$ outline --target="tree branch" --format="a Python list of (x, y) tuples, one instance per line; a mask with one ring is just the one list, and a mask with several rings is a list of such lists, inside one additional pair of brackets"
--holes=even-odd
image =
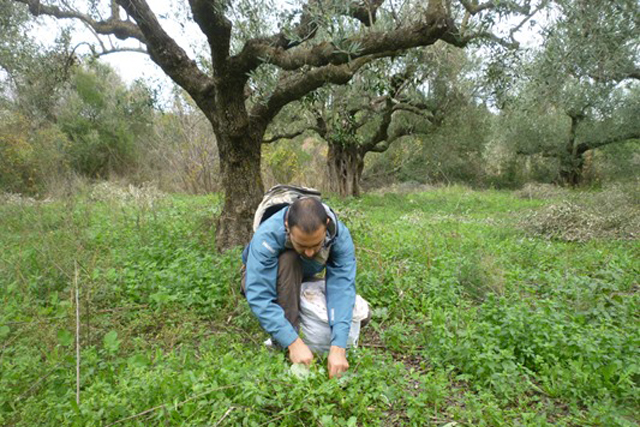
[[(241, 52), (237, 55), (231, 58), (232, 67), (242, 73), (248, 73), (264, 62), (270, 63), (269, 58), (273, 52), (283, 53), (315, 37), (319, 28), (314, 9), (322, 7), (322, 0), (310, 0), (303, 7), (299, 24), (290, 31), (281, 30), (272, 36), (252, 39), (246, 42)], [(358, 20), (368, 27), (375, 23), (377, 10), (383, 4), (385, 0), (363, 0), (363, 2), (352, 1), (344, 10), (338, 11), (343, 15), (352, 17)], [(293, 67), (287, 69), (294, 70), (300, 67)], [(328, 61), (323, 64), (317, 64), (317, 66), (326, 65)]]
[(101, 50), (100, 52), (95, 52), (95, 56), (100, 57), (116, 53), (128, 52), (146, 54), (148, 55), (148, 51), (142, 48), (127, 48), (121, 47), (123, 48), (117, 48)]
[(529, 12), (528, 2), (525, 2), (525, 6), (520, 6), (517, 2), (513, 1), (502, 1), (490, 0), (480, 4), (475, 4), (476, 2), (474, 0), (473, 4), (467, 0), (458, 0), (463, 6), (471, 15), (475, 15), (485, 10), (496, 9), (500, 7), (517, 12), (523, 14), (528, 14)]
[(392, 102), (390, 98), (387, 98), (382, 115), (382, 119), (375, 133), (366, 143), (362, 144), (362, 150), (365, 152), (369, 151), (373, 148), (378, 144), (389, 139), (388, 130), (391, 123), (393, 113)]
[(31, 14), (35, 16), (45, 15), (60, 19), (77, 19), (90, 26), (97, 34), (107, 35), (111, 34), (122, 40), (129, 38), (134, 38), (144, 43), (146, 42), (143, 34), (135, 24), (129, 21), (119, 20), (117, 15), (113, 16), (106, 20), (99, 21), (95, 20), (88, 15), (74, 10), (65, 10), (56, 6), (46, 5), (42, 5), (39, 0), (14, 0), (27, 5)]
[(548, 0), (543, 0), (531, 13), (527, 13), (523, 19), (518, 25), (511, 29), (509, 33), (509, 37), (512, 42), (516, 42), (514, 38), (515, 33), (517, 33), (522, 27), (527, 22), (537, 13), (548, 5)]
[(369, 27), (376, 22), (376, 13), (378, 9), (384, 2), (384, 0), (365, 0), (362, 2), (350, 2), (347, 8), (346, 15), (352, 17), (356, 19), (366, 26)]
[(393, 107), (393, 111), (401, 111), (399, 110), (410, 112), (417, 115), (422, 116), (426, 118), (433, 118), (434, 115), (432, 111), (424, 104), (411, 105), (411, 104), (401, 102), (397, 102)]
[(513, 39), (507, 40), (503, 39), (492, 33), (487, 31), (479, 31), (463, 35), (459, 33), (448, 32), (441, 38), (446, 42), (452, 45), (460, 48), (464, 48), (471, 42), (478, 39), (484, 39), (500, 45), (509, 49), (519, 49), (519, 42)]
[(338, 46), (329, 41), (320, 43), (312, 47), (287, 50), (280, 47), (257, 43), (253, 43), (251, 55), (266, 63), (273, 64), (285, 70), (296, 70), (307, 65), (320, 67), (331, 64), (336, 65), (344, 64), (354, 59), (384, 52), (389, 52), (388, 56), (394, 53), (414, 47), (433, 44), (452, 28), (452, 23), (446, 18), (427, 17), (427, 20), (406, 27), (384, 32), (371, 31), (348, 38)]
[(492, 9), (495, 7), (495, 3), (492, 1), (488, 1), (484, 3), (475, 5), (466, 0), (459, 0), (459, 1), (470, 15), (475, 15), (485, 10)]
[(193, 15), (195, 21), (206, 36), (211, 50), (212, 58), (212, 63), (215, 73), (221, 75), (226, 71), (226, 64), (228, 59), (230, 46), (232, 23), (224, 16), (223, 5), (221, 1), (211, 0), (189, 0), (190, 5)]
[(637, 69), (630, 70), (627, 74), (627, 78), (631, 78), (633, 79), (640, 80), (640, 69), (636, 68)]
[(284, 77), (280, 82), (267, 102), (257, 104), (252, 110), (250, 114), (263, 124), (269, 123), (274, 116), (288, 103), (299, 99), (303, 96), (317, 89), (327, 83), (342, 84), (346, 84), (361, 67), (370, 62), (381, 57), (389, 55), (391, 53), (380, 53), (380, 54), (361, 57), (342, 65), (329, 65), (309, 70), (309, 71), (302, 70)]
[(295, 131), (288, 133), (278, 134), (273, 136), (269, 138), (263, 139), (262, 143), (265, 144), (270, 144), (274, 142), (278, 141), (282, 139), (292, 139), (305, 133), (306, 131), (314, 129), (315, 128), (307, 128), (296, 131)]
[(124, 47), (117, 47), (107, 48), (103, 43), (99, 43), (100, 45), (100, 51), (96, 50), (96, 46), (90, 43), (86, 42), (80, 42), (73, 48), (71, 53), (74, 54), (75, 52), (80, 46), (85, 45), (90, 49), (92, 57), (100, 57), (115, 53), (130, 52), (148, 54), (148, 52), (144, 48)]
[(608, 145), (616, 143), (624, 142), (630, 140), (635, 140), (640, 139), (640, 129), (636, 129), (627, 132), (623, 134), (615, 135), (599, 140), (585, 141), (578, 144), (576, 148), (577, 154), (581, 155), (587, 151)]
[(194, 61), (190, 59), (186, 53), (164, 30), (151, 10), (145, 0), (116, 0), (136, 22), (140, 31), (143, 35), (151, 59), (162, 68), (164, 72), (183, 88), (197, 101), (206, 96), (211, 96), (213, 87), (213, 80), (202, 72)]
[[(209, 94), (212, 87), (212, 79), (200, 71), (196, 64), (162, 28), (145, 0), (116, 0), (117, 4), (123, 8), (136, 22), (119, 19), (119, 7), (112, 3), (110, 8), (112, 16), (105, 20), (96, 20), (87, 14), (71, 9), (63, 9), (56, 6), (40, 4), (40, 0), (14, 0), (27, 5), (31, 14), (35, 16), (46, 15), (61, 19), (73, 19), (78, 20), (91, 28), (94, 33), (107, 36), (112, 35), (121, 40), (132, 38), (136, 39), (147, 46), (146, 52), (165, 72), (170, 77), (196, 99), (202, 99), (204, 95)], [(118, 51), (142, 51), (141, 49), (117, 48), (105, 49), (104, 44), (100, 41), (100, 45), (106, 53), (112, 53)]]
[(388, 150), (390, 146), (391, 145), (389, 141), (385, 140), (384, 140), (374, 146), (369, 148), (367, 151), (368, 152), (382, 153)]

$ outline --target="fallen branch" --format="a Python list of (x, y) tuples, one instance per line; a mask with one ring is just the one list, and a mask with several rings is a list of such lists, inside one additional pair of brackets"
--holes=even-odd
[(231, 411), (235, 409), (235, 407), (231, 406), (220, 419), (220, 420), (217, 421), (214, 427), (215, 427), (219, 426), (224, 419), (228, 416)]

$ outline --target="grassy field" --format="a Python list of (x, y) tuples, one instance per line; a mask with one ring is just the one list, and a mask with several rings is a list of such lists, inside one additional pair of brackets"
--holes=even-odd
[[(238, 292), (240, 250), (218, 255), (213, 251), (213, 219), (221, 206), (219, 197), (166, 196), (149, 190), (128, 191), (107, 188), (45, 204), (6, 199), (0, 207), (0, 425), (141, 425), (354, 426), (358, 425), (511, 426), (573, 425), (636, 426), (639, 421), (640, 338), (639, 317), (640, 247), (636, 239), (614, 238), (559, 239), (554, 224), (539, 226), (550, 213), (563, 211), (565, 192), (543, 197), (495, 191), (477, 192), (458, 187), (406, 194), (369, 195), (357, 200), (329, 200), (352, 231), (358, 254), (358, 290), (373, 306), (373, 322), (362, 332), (361, 347), (350, 353), (350, 373), (339, 380), (327, 380), (324, 360), (318, 360), (306, 379), (293, 376), (284, 354), (263, 348), (264, 334)], [(80, 320), (80, 404), (76, 404), (76, 288)], [(602, 230), (603, 224), (586, 221), (574, 203), (568, 222)], [(598, 194), (581, 194), (580, 198), (598, 206)]]

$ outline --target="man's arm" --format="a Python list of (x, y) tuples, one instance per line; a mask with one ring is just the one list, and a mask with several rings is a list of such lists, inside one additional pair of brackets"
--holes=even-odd
[(348, 369), (349, 365), (346, 358), (346, 345), (351, 325), (356, 293), (355, 287), (356, 265), (354, 245), (349, 230), (340, 222), (340, 234), (332, 249), (331, 255), (327, 264), (326, 293), (329, 322), (332, 330), (331, 345), (328, 361), (329, 377), (339, 376)]
[(259, 230), (252, 240), (248, 253), (246, 265), (246, 297), (251, 309), (258, 319), (264, 330), (271, 335), (282, 347), (288, 347), (299, 337), (293, 326), (286, 319), (283, 309), (276, 303), (277, 299), (276, 287), (279, 251), (278, 245), (275, 239), (269, 237), (269, 233), (263, 232)]
[(356, 293), (355, 285), (356, 265), (354, 245), (349, 230), (340, 222), (340, 233), (337, 240), (333, 245), (330, 257), (327, 263), (326, 286), (326, 294), (329, 322), (332, 329), (331, 345), (345, 348), (351, 325)]

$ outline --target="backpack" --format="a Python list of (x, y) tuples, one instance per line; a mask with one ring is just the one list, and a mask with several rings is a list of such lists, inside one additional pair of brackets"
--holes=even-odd
[(314, 197), (321, 201), (321, 193), (317, 190), (312, 188), (292, 185), (276, 185), (269, 189), (265, 194), (254, 215), (253, 227), (253, 231), (256, 232), (259, 226), (270, 217), (285, 207), (290, 205), (297, 199), (305, 197)]

